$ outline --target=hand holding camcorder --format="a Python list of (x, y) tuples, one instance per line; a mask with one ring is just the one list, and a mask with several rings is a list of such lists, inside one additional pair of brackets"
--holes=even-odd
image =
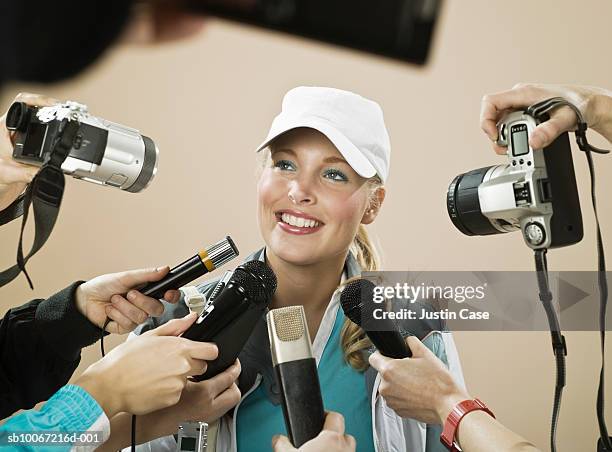
[(17, 161), (32, 165), (41, 166), (49, 160), (50, 156), (67, 120), (79, 122), (79, 126), (68, 154), (61, 166), (63, 172), (76, 178), (137, 193), (147, 187), (154, 177), (157, 170), (158, 156), (159, 151), (153, 141), (136, 130), (90, 115), (86, 106), (71, 101), (41, 108), (17, 101), (11, 105), (6, 117), (6, 128), (14, 133), (14, 142), (13, 158)]
[[(118, 188), (130, 192), (139, 192), (148, 186), (157, 171), (158, 149), (152, 140), (133, 129), (90, 115), (86, 106), (73, 102), (58, 103), (46, 102), (47, 106), (32, 106), (41, 96), (28, 95), (21, 99), (19, 95), (7, 112), (4, 123), (13, 148), (11, 160), (0, 152), (0, 226), (22, 216), (22, 226), (19, 241), (16, 264), (0, 273), (0, 286), (7, 284), (23, 272), (32, 288), (33, 284), (26, 270), (27, 261), (45, 244), (52, 231), (56, 221), (63, 196), (65, 183), (64, 174), (99, 184)], [(26, 253), (23, 249), (23, 235), (30, 208), (34, 211), (36, 226), (32, 249)], [(11, 171), (19, 173), (11, 187), (2, 187), (2, 179)], [(35, 172), (18, 163), (22, 163), (41, 168)]]

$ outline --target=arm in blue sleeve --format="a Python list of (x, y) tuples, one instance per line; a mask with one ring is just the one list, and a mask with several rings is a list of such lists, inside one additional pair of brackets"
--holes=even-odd
[[(11, 446), (11, 450), (30, 451), (67, 451), (77, 444), (72, 442), (62, 444), (23, 442), (16, 443), (15, 440), (22, 439), (19, 434), (32, 433), (81, 433), (88, 432), (95, 436), (97, 441), (87, 444), (83, 444), (85, 450), (93, 450), (99, 446), (108, 439), (110, 432), (110, 423), (105, 413), (93, 397), (81, 387), (76, 385), (66, 385), (51, 397), (43, 406), (40, 411), (34, 410), (25, 411), (7, 420), (0, 428), (0, 446)], [(37, 439), (44, 435), (36, 435)]]

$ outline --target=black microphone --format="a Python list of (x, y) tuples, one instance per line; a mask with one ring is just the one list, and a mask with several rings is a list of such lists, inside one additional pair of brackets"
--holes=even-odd
[(318, 375), (316, 361), (313, 356), (309, 334), (303, 306), (292, 306), (270, 310), (267, 317), (268, 332), (273, 363), (278, 384), (280, 389), (284, 419), (289, 438), (293, 445), (297, 448), (318, 435), (323, 428), (325, 416)]
[(375, 319), (374, 314), (375, 305), (373, 299), (375, 285), (371, 281), (363, 279), (359, 279), (348, 283), (342, 292), (340, 302), (345, 315), (353, 322), (361, 327), (371, 341), (381, 353), (385, 356), (396, 359), (411, 357), (412, 353), (399, 331), (396, 323), (389, 319)]
[(213, 342), (217, 344), (219, 355), (215, 360), (208, 362), (206, 373), (191, 378), (195, 381), (199, 381), (213, 377), (228, 368), (234, 363), (259, 320), (261, 319), (276, 289), (277, 281), (273, 271), (262, 261), (251, 261), (239, 266), (234, 272), (222, 291), (216, 297), (213, 301), (209, 302), (196, 321), (183, 333), (182, 337), (192, 340), (204, 342)]
[(166, 291), (172, 289), (177, 289), (187, 284), (201, 276), (216, 269), (238, 256), (239, 252), (231, 238), (228, 235), (226, 238), (200, 251), (194, 256), (190, 258), (171, 269), (167, 275), (162, 279), (148, 284), (139, 291), (145, 295), (158, 299), (162, 298)]

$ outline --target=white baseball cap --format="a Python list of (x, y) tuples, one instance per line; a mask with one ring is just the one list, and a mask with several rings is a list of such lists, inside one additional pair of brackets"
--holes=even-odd
[(333, 88), (321, 87), (297, 87), (287, 92), (283, 99), (281, 113), (274, 119), (269, 132), (263, 143), (257, 149), (257, 153), (266, 147), (276, 138), (286, 132), (299, 127), (312, 128), (322, 133), (331, 141), (353, 169), (361, 176), (367, 178), (378, 175), (384, 183), (388, 177), (390, 160), (390, 142), (384, 121), (382, 110), (378, 103), (351, 92)]

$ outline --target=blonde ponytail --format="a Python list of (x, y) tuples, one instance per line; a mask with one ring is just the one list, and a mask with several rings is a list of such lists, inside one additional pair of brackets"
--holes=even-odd
[[(341, 344), (344, 354), (345, 359), (350, 366), (359, 371), (365, 371), (369, 365), (364, 355), (363, 350), (373, 345), (360, 327), (346, 318), (341, 330)], [(357, 261), (362, 271), (376, 271), (380, 269), (380, 260), (379, 255), (375, 247), (370, 238), (365, 226), (361, 224), (355, 237), (350, 247), (350, 251)], [(372, 179), (368, 182), (370, 186), (370, 207), (377, 207), (378, 198), (375, 196), (378, 188), (383, 187), (380, 181), (377, 177)], [(345, 283), (347, 283), (356, 278), (352, 278)]]

